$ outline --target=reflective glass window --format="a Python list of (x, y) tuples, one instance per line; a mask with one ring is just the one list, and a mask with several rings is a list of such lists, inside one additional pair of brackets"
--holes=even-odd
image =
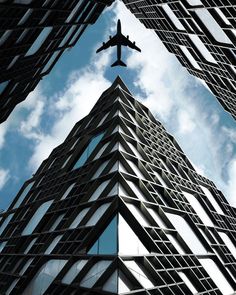
[(46, 39), (53, 29), (52, 27), (45, 27), (38, 36), (29, 49), (26, 54), (26, 56), (31, 55), (37, 52)]
[(32, 182), (28, 184), (23, 191), (20, 196), (19, 196), (17, 201), (13, 207), (14, 210), (15, 208), (19, 207), (26, 196), (34, 184), (36, 182)]
[(66, 264), (67, 260), (59, 260), (53, 259), (55, 260), (50, 260), (43, 265), (39, 270), (26, 288), (23, 292), (22, 295), (27, 295), (31, 294), (38, 295), (42, 295), (47, 289), (55, 278)]
[(82, 287), (91, 288), (101, 276), (111, 263), (113, 261), (104, 260), (96, 263), (88, 272), (85, 276), (80, 283), (80, 284)]
[(78, 261), (71, 266), (71, 267), (64, 277), (63, 276), (62, 283), (67, 284), (71, 284), (72, 282), (75, 278), (80, 272), (83, 268), (87, 262), (89, 260), (80, 260)]
[(212, 279), (223, 295), (230, 295), (234, 294), (234, 291), (232, 287), (229, 283), (225, 276), (222, 272), (218, 266), (213, 260), (209, 258), (204, 258), (206, 259), (199, 259), (200, 262), (206, 271)]
[(110, 223), (107, 227), (103, 232), (99, 238), (88, 252), (88, 254), (116, 254), (118, 250), (117, 247), (117, 226), (118, 228), (117, 221), (117, 217), (115, 217)]
[(66, 190), (61, 198), (61, 200), (66, 198), (70, 193), (75, 185), (75, 183), (74, 183), (70, 185), (67, 190)]
[(69, 227), (70, 229), (77, 228), (77, 227), (85, 216), (89, 210), (91, 208), (86, 208), (82, 210), (77, 216)]
[(55, 237), (47, 249), (46, 248), (45, 254), (50, 254), (54, 249), (61, 239), (63, 235), (59, 235)]
[(53, 200), (46, 202), (41, 205), (36, 211), (26, 226), (22, 233), (22, 235), (25, 235), (32, 234), (34, 230), (41, 220), (49, 208), (53, 201)]
[(74, 167), (74, 169), (81, 168), (79, 167), (83, 166), (86, 161), (101, 140), (104, 134), (105, 133), (102, 133), (92, 138), (87, 147), (77, 161)]
[(189, 225), (183, 217), (179, 215), (170, 213), (166, 213), (166, 214), (176, 229), (179, 234), (183, 239), (194, 254), (207, 254), (207, 252), (205, 248), (196, 234)]
[(4, 91), (9, 82), (10, 81), (5, 81), (1, 83), (0, 84), (0, 94)]
[(0, 235), (1, 235), (11, 220), (13, 216), (13, 214), (9, 214), (5, 219), (3, 223), (1, 224), (0, 229)]

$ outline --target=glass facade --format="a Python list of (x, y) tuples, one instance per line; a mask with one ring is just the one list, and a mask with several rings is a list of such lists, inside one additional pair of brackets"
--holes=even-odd
[(77, 161), (74, 167), (74, 169), (81, 168), (79, 167), (83, 166), (93, 151), (101, 140), (104, 135), (104, 133), (101, 133), (94, 137), (93, 137), (84, 151)]
[(99, 238), (88, 252), (88, 254), (116, 254), (118, 251), (118, 234), (117, 230), (118, 228), (117, 219), (117, 215), (110, 223), (107, 227), (103, 232)]
[(45, 27), (38, 36), (37, 38), (31, 46), (27, 52), (26, 55), (27, 56), (35, 54), (40, 48), (47, 38), (53, 29), (52, 27)]
[(50, 260), (43, 265), (39, 270), (27, 287), (22, 294), (23, 295), (30, 295), (28, 294), (37, 295), (43, 295), (44, 293), (61, 270), (65, 265), (67, 261), (68, 260), (60, 260), (52, 259), (54, 260)]
[(44, 216), (47, 211), (53, 202), (52, 200), (47, 202), (46, 202), (41, 205), (36, 211), (24, 229), (22, 233), (22, 235), (27, 235), (32, 234), (34, 230)]

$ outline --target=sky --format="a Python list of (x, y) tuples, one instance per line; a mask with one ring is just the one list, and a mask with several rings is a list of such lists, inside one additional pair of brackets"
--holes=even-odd
[[(212, 180), (223, 193), (231, 204), (236, 207), (236, 199), (235, 195), (236, 183), (236, 123), (231, 116), (224, 110), (211, 93), (200, 80), (192, 76), (181, 66), (176, 57), (168, 52), (154, 32), (145, 28), (125, 7), (123, 3), (118, 1), (101, 15), (98, 21), (87, 29), (75, 47), (65, 52), (51, 72), (38, 85), (25, 101), (17, 106), (6, 122), (0, 125), (0, 209), (6, 209), (26, 180), (30, 178), (37, 169), (42, 161), (49, 156), (53, 148), (62, 143), (76, 122), (87, 115), (103, 91), (107, 89), (119, 74), (134, 96), (150, 109), (155, 116), (175, 138), (195, 168), (197, 172)], [(125, 48), (122, 53), (122, 58), (129, 67), (125, 68), (119, 67), (113, 68), (109, 67), (116, 59), (116, 51), (113, 47), (96, 55), (96, 49), (116, 31), (117, 18), (121, 19), (123, 34), (127, 35), (142, 49), (141, 53)]]

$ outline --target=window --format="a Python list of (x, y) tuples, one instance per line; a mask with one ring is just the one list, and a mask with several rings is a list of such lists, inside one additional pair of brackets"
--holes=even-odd
[(109, 183), (111, 181), (109, 180), (102, 182), (94, 192), (89, 199), (89, 201), (93, 201), (98, 199)]
[(14, 3), (23, 4), (28, 4), (32, 2), (32, 0), (14, 0)]
[(197, 35), (193, 34), (189, 34), (189, 36), (192, 41), (200, 52), (204, 58), (208, 61), (213, 63), (217, 63), (215, 59), (209, 51), (201, 40)]
[(194, 68), (201, 70), (201, 68), (195, 59), (190, 52), (186, 46), (181, 46), (183, 45), (179, 46), (185, 57)]
[(46, 202), (41, 205), (36, 211), (26, 226), (22, 233), (22, 235), (27, 235), (32, 234), (34, 230), (37, 226), (53, 202), (53, 200)]
[(221, 232), (218, 232), (221, 238), (224, 242), (225, 244), (228, 248), (232, 254), (235, 258), (236, 260), (236, 248), (229, 236), (225, 233)]
[(154, 173), (158, 180), (161, 184), (162, 186), (166, 188), (167, 186), (167, 185), (163, 179), (158, 172), (154, 171)]
[(205, 187), (200, 185), (201, 188), (214, 208), (215, 208), (216, 212), (218, 212), (220, 214), (224, 214), (224, 213), (221, 208), (218, 204), (211, 192)]
[(72, 282), (75, 278), (80, 272), (86, 264), (88, 260), (80, 260), (78, 261), (71, 266), (71, 267), (64, 277), (63, 276), (62, 283), (67, 284), (71, 284)]
[(99, 177), (107, 165), (109, 161), (106, 161), (104, 162), (100, 165), (95, 173), (92, 177), (92, 179), (95, 179)]
[(11, 34), (12, 30), (6, 30), (2, 36), (0, 38), (0, 46), (4, 44), (7, 39), (8, 39)]
[(130, 292), (131, 288), (130, 289), (127, 285), (128, 281), (126, 276), (120, 271), (122, 270), (116, 270), (108, 279), (104, 285), (103, 286), (103, 290), (117, 294), (121, 294), (123, 293)]
[(204, 258), (206, 259), (199, 259), (199, 260), (203, 267), (212, 279), (223, 295), (230, 295), (234, 294), (234, 290), (233, 289), (218, 266), (217, 265), (213, 260), (209, 258)]
[(66, 35), (59, 45), (59, 47), (63, 47), (67, 42), (77, 28), (76, 24), (75, 26), (74, 24), (67, 33)]
[(194, 254), (207, 254), (207, 252), (205, 248), (195, 233), (183, 217), (176, 214), (168, 213), (166, 213), (166, 214), (176, 229), (179, 234), (183, 239)]
[(200, 9), (196, 9), (195, 11), (197, 15), (215, 40), (222, 43), (226, 43), (230, 44), (232, 43), (225, 33), (214, 18), (209, 12), (207, 9), (203, 8), (198, 8)]
[(9, 214), (5, 219), (3, 223), (1, 224), (0, 229), (0, 235), (1, 235), (11, 220), (13, 216), (13, 214)]
[(58, 216), (53, 224), (50, 228), (49, 231), (54, 231), (60, 223), (64, 217), (65, 215), (66, 214), (62, 214)]
[(140, 267), (135, 261), (131, 260), (127, 261), (124, 261), (124, 262), (127, 267), (144, 288), (150, 288), (154, 287), (153, 283), (151, 281)]
[[(9, 69), (13, 67), (13, 66), (16, 62), (19, 57), (19, 55), (18, 55), (14, 57), (11, 62), (8, 66), (7, 69)], [(11, 92), (12, 92), (12, 91), (11, 90)]]
[(61, 239), (63, 235), (59, 235), (55, 237), (47, 249), (46, 248), (45, 254), (50, 254), (54, 249)]
[(77, 228), (77, 227), (85, 216), (89, 210), (91, 208), (86, 208), (81, 211), (80, 212), (69, 227), (70, 229)]
[(35, 295), (42, 295), (47, 289), (55, 278), (66, 264), (67, 260), (59, 260), (53, 259), (55, 260), (50, 260), (45, 263), (39, 270), (29, 284), (24, 291), (22, 295), (34, 294)]
[(111, 263), (112, 262), (107, 260), (104, 260), (97, 262), (88, 272), (82, 280), (80, 284), (83, 287), (89, 288), (93, 287), (96, 282), (101, 276), (105, 271)]
[(1, 95), (7, 86), (9, 82), (10, 81), (5, 81), (1, 83), (0, 84), (0, 95)]
[(27, 52), (26, 55), (27, 56), (32, 55), (36, 53), (47, 38), (53, 29), (52, 27), (45, 27), (38, 36)]
[(205, 225), (208, 226), (214, 226), (214, 225), (209, 216), (201, 204), (195, 196), (189, 193), (185, 192), (183, 192), (184, 196), (185, 196), (192, 207), (197, 214)]
[[(118, 247), (119, 255), (141, 255), (150, 254), (149, 252), (140, 240), (137, 235), (136, 235), (128, 224), (123, 217), (119, 214), (118, 219), (118, 236), (119, 238), (118, 243)], [(129, 241), (127, 243), (127, 236)]]
[(118, 235), (117, 230), (118, 227), (117, 222), (117, 216), (113, 218), (113, 219), (107, 227), (103, 232), (99, 238), (91, 248), (88, 252), (88, 254), (115, 254), (118, 252), (117, 245), (117, 238), (118, 240), (117, 233)]
[(138, 199), (142, 200), (143, 201), (147, 201), (146, 197), (145, 196), (141, 190), (136, 184), (131, 181), (128, 180), (128, 182), (127, 180), (128, 184)]
[(84, 164), (87, 160), (93, 151), (101, 140), (104, 134), (105, 133), (102, 133), (92, 138), (87, 147), (77, 161), (73, 169), (75, 169), (79, 168), (84, 165)]
[(158, 225), (159, 227), (166, 228), (166, 225), (160, 216), (155, 210), (151, 208), (147, 208), (148, 211)]
[(70, 193), (74, 187), (75, 185), (75, 183), (74, 183), (70, 185), (67, 190), (66, 190), (61, 198), (61, 200), (65, 199)]
[(101, 205), (98, 209), (97, 209), (89, 220), (86, 224), (86, 226), (94, 226), (100, 219), (103, 215), (109, 206), (111, 204), (109, 203)]
[(24, 15), (23, 16), (18, 23), (18, 25), (23, 25), (27, 20), (31, 14), (32, 13), (32, 9), (28, 9)]
[(128, 204), (130, 203), (126, 204), (129, 209), (140, 224), (146, 227), (150, 226), (150, 224), (146, 217), (145, 216), (142, 212), (140, 212), (142, 211), (133, 204)]
[(24, 249), (24, 254), (27, 254), (35, 243), (37, 239), (38, 238), (34, 238), (29, 244), (25, 250)]
[(32, 182), (28, 184), (25, 188), (21, 194), (18, 198), (17, 201), (13, 207), (14, 210), (16, 208), (19, 207), (20, 204), (21, 206), (22, 201), (23, 201), (30, 190), (34, 184), (36, 182)]
[(23, 275), (30, 265), (32, 263), (33, 259), (34, 258), (30, 258), (25, 264), (21, 270), (20, 270), (19, 274), (22, 275)]
[(0, 254), (6, 245), (8, 243), (6, 242), (8, 241), (3, 241), (5, 242), (0, 242)]
[(176, 27), (177, 29), (181, 30), (185, 30), (184, 26), (182, 24), (172, 10), (169, 6), (168, 4), (163, 4), (162, 6), (164, 10), (173, 23)]
[(74, 8), (69, 15), (66, 20), (66, 22), (70, 22), (71, 20), (74, 16), (78, 10), (82, 3), (80, 0), (78, 3)]
[(55, 52), (50, 58), (47, 63), (44, 67), (42, 71), (42, 73), (44, 73), (48, 71), (56, 59), (59, 54), (58, 52)]
[(192, 293), (193, 294), (197, 294), (198, 292), (184, 272), (178, 272), (179, 275), (184, 282), (190, 290)]
[(186, 252), (175, 236), (174, 236), (170, 234), (166, 234), (168, 238), (173, 245), (180, 254), (184, 255)]

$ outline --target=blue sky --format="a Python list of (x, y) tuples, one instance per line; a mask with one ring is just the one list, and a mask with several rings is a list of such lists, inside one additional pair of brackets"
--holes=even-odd
[[(18, 105), (8, 120), (0, 126), (0, 208), (5, 209), (10, 203), (22, 185), (34, 173), (41, 162), (49, 155), (53, 148), (62, 142), (77, 121), (87, 114), (103, 91), (112, 83), (116, 76), (120, 75), (135, 97), (141, 100), (154, 113), (156, 117), (176, 139), (199, 173), (214, 181), (232, 204), (236, 206), (234, 193), (236, 186), (234, 179), (236, 178), (236, 124), (230, 115), (224, 111), (214, 97), (202, 84), (198, 79), (190, 76), (173, 55), (166, 50), (153, 31), (145, 29), (125, 7), (122, 3), (118, 2), (103, 13), (95, 25), (89, 27), (76, 46), (64, 54), (49, 75), (45, 77), (24, 103)], [(131, 40), (135, 40), (143, 53), (138, 53), (124, 48), (123, 60), (128, 64), (128, 68), (110, 68), (110, 64), (116, 60), (116, 53), (114, 48), (96, 55), (95, 51), (116, 29), (116, 18), (121, 18), (123, 33), (129, 35)]]

